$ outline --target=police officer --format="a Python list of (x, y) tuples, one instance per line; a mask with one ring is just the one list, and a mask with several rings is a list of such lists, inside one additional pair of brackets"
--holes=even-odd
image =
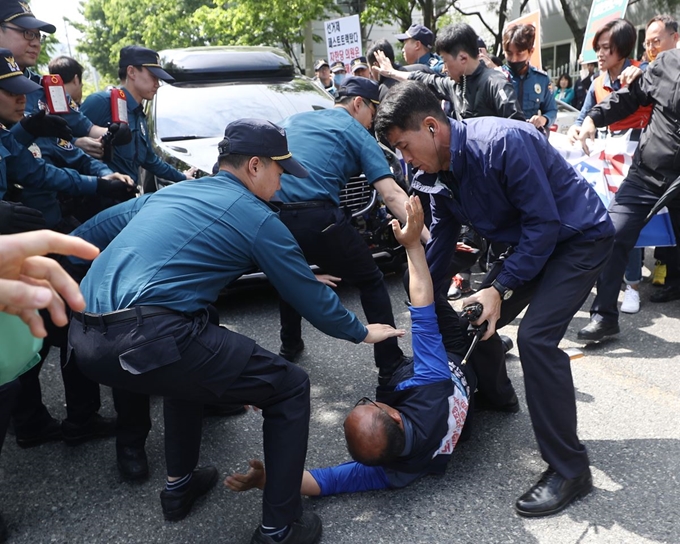
[(74, 360), (90, 378), (117, 388), (165, 396), (167, 483), (160, 499), (166, 519), (175, 520), (185, 517), (197, 497), (206, 493), (218, 481), (215, 467), (196, 468), (200, 447), (202, 406), (204, 402), (255, 405), (263, 410), (264, 450), (270, 472), (263, 503), (263, 528), (255, 531), (252, 542), (272, 543), (286, 537), (286, 542), (317, 542), (321, 531), (320, 521), (315, 514), (303, 515), (299, 491), (305, 457), (309, 417), (309, 379), (302, 369), (259, 347), (252, 339), (210, 323), (206, 308), (225, 286), (257, 265), (285, 298), (323, 332), (355, 342), (375, 342), (404, 332), (385, 325), (364, 325), (341, 305), (336, 293), (315, 279), (294, 239), (267, 202), (279, 187), (282, 173), (306, 177), (307, 171), (290, 155), (284, 130), (265, 120), (245, 119), (230, 123), (219, 146), (219, 171), (215, 176), (188, 181), (104, 211), (74, 232), (104, 250), (80, 285), (87, 302), (86, 313), (73, 315), (69, 335)]
[(442, 59), (437, 55), (431, 52), (435, 39), (433, 32), (426, 27), (420, 24), (412, 24), (406, 32), (395, 36), (399, 41), (403, 43), (403, 54), (405, 61), (408, 65), (415, 64), (424, 64), (433, 70), (437, 73), (442, 73), (444, 66)]
[(336, 88), (329, 64), (325, 59), (320, 59), (315, 62), (314, 67), (315, 75), (312, 80), (316, 85), (325, 90), (335, 97), (336, 93)]
[(50, 60), (48, 67), (48, 74), (56, 74), (61, 77), (66, 93), (72, 98), (77, 105), (80, 105), (82, 101), (83, 81), (83, 76), (84, 68), (75, 58), (67, 56), (59, 56)]
[(448, 171), (432, 192), (433, 228), (427, 256), (435, 287), (448, 279), (447, 270), (462, 222), (468, 223), (484, 237), (514, 246), (514, 252), (494, 269), (495, 275), (488, 275), (480, 290), (465, 301), (482, 303), (483, 309), (478, 325), (488, 320), (488, 330), (482, 340), (501, 346), (496, 330), (513, 320), (526, 307), (519, 329), (518, 342), (530, 415), (540, 451), (548, 466), (541, 479), (516, 501), (515, 509), (522, 516), (542, 516), (557, 513), (593, 488), (586, 447), (578, 440), (576, 425), (576, 404), (569, 358), (558, 346), (572, 318), (585, 301), (612, 248), (614, 228), (602, 202), (585, 180), (567, 163), (542, 135), (521, 121), (482, 117), (461, 122), (445, 117), (435, 96), (418, 82), (406, 82), (394, 88), (382, 104), (376, 122), (377, 133), (402, 152), (406, 161), (418, 164), (427, 172)]
[[(360, 289), (362, 306), (368, 322), (394, 324), (390, 299), (382, 276), (365, 241), (352, 226), (344, 210), (340, 209), (339, 193), (351, 177), (363, 172), (369, 184), (379, 192), (395, 216), (405, 219), (404, 204), (408, 197), (396, 183), (383, 153), (374, 137), (367, 130), (372, 124), (380, 97), (377, 82), (359, 77), (348, 77), (338, 91), (339, 97), (333, 109), (299, 113), (288, 118), (281, 123), (287, 131), (291, 150), (311, 174), (304, 180), (284, 175), (278, 195), (281, 201), (281, 220), (292, 232), (309, 262), (317, 265), (327, 272)], [(281, 356), (292, 361), (304, 348), (301, 332), (301, 317), (286, 300), (281, 301)], [(402, 361), (403, 355), (395, 337), (375, 346), (374, 351), (376, 365), (385, 376)]]
[[(123, 47), (120, 52), (119, 65), (119, 77), (122, 85), (117, 89), (101, 91), (90, 95), (82, 104), (82, 111), (92, 122), (106, 127), (113, 122), (123, 121), (125, 117), (132, 136), (130, 143), (116, 146), (111, 150), (111, 158), (104, 160), (112, 170), (127, 175), (137, 183), (140, 166), (158, 177), (172, 181), (180, 181), (193, 178), (196, 169), (192, 168), (183, 173), (161, 160), (152, 149), (148, 134), (148, 127), (143, 109), (142, 101), (151, 99), (155, 96), (161, 80), (172, 84), (175, 80), (161, 68), (158, 53), (149, 49), (135, 45)], [(114, 119), (112, 109), (112, 93), (119, 93), (126, 104), (118, 114), (118, 118)]]
[[(40, 53), (43, 36), (41, 32), (53, 34), (56, 30), (55, 26), (37, 19), (33, 15), (27, 2), (23, 2), (19, 0), (5, 0), (0, 5), (0, 47), (10, 50), (24, 75), (41, 86), (42, 77), (30, 70), (36, 63)], [(93, 156), (101, 158), (103, 150), (99, 138), (107, 133), (107, 128), (94, 125), (78, 111), (78, 106), (71, 98), (67, 96), (68, 113), (60, 114), (68, 123), (76, 139), (74, 143)], [(30, 114), (38, 112), (42, 108), (46, 107), (47, 101), (44, 89), (40, 86), (27, 95), (26, 111)]]
[(512, 82), (523, 114), (525, 118), (547, 136), (551, 125), (554, 124), (557, 114), (557, 108), (554, 96), (550, 89), (550, 77), (543, 71), (530, 65), (530, 58), (534, 50), (535, 34), (535, 26), (528, 24), (518, 24), (508, 27), (503, 34), (503, 46), (506, 62), (503, 69)]
[(350, 66), (353, 76), (358, 77), (371, 78), (368, 62), (366, 57), (362, 56), (356, 58), (351, 61)]

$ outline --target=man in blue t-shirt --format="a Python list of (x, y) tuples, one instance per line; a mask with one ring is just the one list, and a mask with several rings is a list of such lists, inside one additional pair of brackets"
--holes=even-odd
[[(470, 396), (477, 381), (469, 365), (461, 363), (463, 354), (447, 354), (438, 327), (434, 306), (434, 293), (423, 246), (419, 239), (424, 223), (422, 207), (418, 196), (411, 196), (405, 207), (408, 219), (403, 229), (396, 220), (391, 221), (395, 236), (407, 251), (409, 271), (409, 291), (411, 302), (413, 361), (400, 367), (390, 378), (387, 384), (376, 389), (376, 402), (364, 396), (345, 419), (344, 426), (348, 449), (354, 461), (332, 467), (304, 471), (300, 492), (306, 495), (327, 495), (339, 493), (403, 487), (425, 474), (442, 474), (461, 435), (470, 405)], [(224, 482), (233, 491), (243, 491), (255, 487), (263, 488), (266, 481), (264, 466), (259, 460), (251, 460), (248, 474), (233, 474)]]

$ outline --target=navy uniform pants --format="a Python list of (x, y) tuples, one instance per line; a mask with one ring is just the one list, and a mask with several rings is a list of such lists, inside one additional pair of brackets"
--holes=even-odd
[[(618, 321), (618, 310), (617, 306), (618, 296), (628, 260), (628, 254), (635, 244), (644, 225), (645, 218), (661, 195), (660, 189), (656, 188), (657, 180), (652, 179), (652, 174), (637, 165), (632, 165), (627, 177), (621, 185), (609, 207), (609, 214), (616, 229), (613, 250), (597, 281), (597, 295), (590, 309), (591, 317), (611, 323)], [(674, 219), (673, 223), (676, 239), (680, 241), (680, 222)], [(669, 283), (678, 282), (677, 278), (669, 277)], [(672, 209), (671, 213), (677, 218), (677, 209)], [(680, 204), (676, 198), (674, 205)], [(671, 267), (674, 273), (676, 268)]]
[(253, 405), (261, 408), (263, 416), (264, 456), (267, 469), (267, 480), (263, 497), (263, 524), (280, 528), (302, 515), (300, 489), (307, 446), (310, 406), (309, 378), (304, 370), (261, 348), (251, 339), (210, 323), (207, 310), (190, 316), (155, 307), (134, 307), (128, 310), (99, 315), (75, 314), (69, 330), (69, 364), (76, 363), (87, 377), (100, 383), (138, 395), (164, 395), (165, 445), (168, 476), (182, 477), (197, 466), (200, 447), (203, 404)]
[[(362, 237), (351, 224), (345, 212), (330, 202), (324, 205), (312, 208), (288, 209), (284, 204), (280, 213), (280, 218), (296, 239), (309, 263), (319, 266), (324, 272), (341, 278), (344, 283), (355, 286), (360, 290), (361, 302), (368, 324), (379, 323), (395, 326), (390, 297), (380, 271), (374, 261), (370, 250)], [(280, 306), (281, 324), (281, 339), (284, 346), (293, 347), (301, 341), (301, 316), (286, 302), (281, 300)], [(390, 338), (374, 345), (374, 357), (376, 365), (388, 374), (401, 363), (403, 353), (399, 347), (397, 338)]]
[(511, 298), (502, 302), (500, 319), (497, 324), (497, 330), (514, 320), (525, 307), (527, 308), (519, 326), (517, 341), (524, 377), (527, 403), (534, 431), (543, 459), (564, 478), (573, 478), (584, 472), (589, 465), (586, 449), (579, 441), (577, 434), (576, 401), (569, 356), (558, 347), (573, 317), (585, 301), (611, 252), (613, 239), (609, 237), (594, 241), (571, 239), (558, 244), (539, 275), (516, 290)]

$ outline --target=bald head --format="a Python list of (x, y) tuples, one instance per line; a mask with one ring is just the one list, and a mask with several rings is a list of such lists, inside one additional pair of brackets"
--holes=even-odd
[(380, 403), (380, 407), (370, 404), (356, 406), (348, 415), (344, 423), (345, 435), (349, 452), (354, 460), (368, 466), (375, 466), (385, 464), (400, 455), (404, 448), (405, 439), (400, 413), (387, 405)]

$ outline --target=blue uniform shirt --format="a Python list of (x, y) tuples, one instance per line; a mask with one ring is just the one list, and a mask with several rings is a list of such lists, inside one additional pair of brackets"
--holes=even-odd
[(414, 64), (422, 64), (427, 66), (431, 69), (437, 73), (441, 74), (443, 71), (444, 63), (441, 57), (435, 54), (429, 52), (419, 58)]
[(10, 184), (15, 183), (30, 189), (44, 189), (52, 191), (63, 191), (75, 195), (88, 195), (95, 194), (97, 186), (96, 177), (82, 176), (72, 169), (66, 168), (57, 168), (34, 156), (28, 149), (17, 142), (11, 133), (4, 128), (0, 128), (0, 199), (4, 196)]
[[(81, 113), (76, 103), (67, 94), (67, 99), (69, 106), (69, 113), (64, 114), (60, 114), (68, 123), (75, 138), (87, 136), (92, 128), (93, 124), (86, 116)], [(26, 114), (36, 113), (40, 110), (39, 103), (47, 104), (44, 88), (26, 94), (26, 105), (25, 110)], [(30, 70), (26, 70), (24, 75), (38, 84), (42, 85), (42, 77)]]
[(538, 114), (540, 109), (540, 114), (548, 119), (548, 123), (544, 126), (548, 129), (555, 122), (557, 114), (557, 107), (554, 96), (549, 87), (551, 82), (549, 76), (544, 72), (530, 65), (528, 71), (524, 76), (517, 76), (504, 64), (503, 69), (512, 82), (519, 102), (520, 102), (524, 116), (528, 120), (533, 116)]
[(304, 179), (285, 174), (281, 177), (281, 188), (277, 193), (278, 198), (285, 203), (322, 200), (330, 201), (339, 206), (340, 202), (339, 194), (351, 177), (364, 172), (369, 185), (386, 177), (394, 177), (382, 150), (373, 136), (341, 106), (332, 109), (299, 113), (284, 120), (280, 125), (286, 130), (289, 148), (293, 155), (309, 172), (309, 177)]
[(269, 205), (255, 196), (235, 177), (223, 171), (214, 176), (175, 184), (143, 199), (135, 199), (105, 210), (75, 230), (73, 234), (92, 242), (103, 250), (81, 284), (89, 312), (104, 313), (139, 305), (156, 305), (182, 312), (195, 312), (215, 301), (222, 289), (243, 274), (259, 267), (285, 300), (316, 327), (327, 334), (359, 343), (368, 331), (354, 315), (343, 307), (334, 291), (314, 278), (296, 241)]
[[(122, 87), (126, 96), (129, 126), (132, 134), (132, 141), (128, 144), (114, 147), (111, 161), (107, 164), (113, 171), (129, 175), (136, 183), (138, 179), (140, 166), (161, 178), (173, 181), (182, 181), (186, 179), (183, 173), (161, 160), (156, 154), (151, 146), (146, 118), (141, 105), (134, 98), (128, 90)], [(83, 113), (95, 124), (106, 127), (111, 123), (112, 119), (110, 103), (110, 91), (102, 91), (90, 95), (84, 102), (81, 108)]]
[[(460, 436), (467, 414), (469, 403), (470, 389), (462, 372), (454, 363), (449, 363), (442, 341), (433, 304), (423, 307), (410, 307), (412, 326), (413, 365), (400, 369), (401, 373), (396, 378), (395, 394), (406, 401), (404, 405), (387, 403), (400, 411), (405, 430), (405, 447), (401, 457), (405, 469), (410, 461), (417, 458), (415, 470), (399, 470), (394, 468), (377, 466), (369, 467), (356, 462), (349, 462), (333, 467), (310, 470), (323, 495), (379, 489), (404, 487), (421, 476), (431, 472), (442, 473)], [(378, 387), (378, 401), (383, 392)]]
[(514, 253), (505, 260), (497, 280), (505, 286), (514, 290), (539, 274), (558, 243), (578, 237), (588, 241), (614, 235), (614, 229), (605, 207), (592, 188), (543, 136), (527, 123), (504, 119), (475, 118), (460, 122), (451, 119), (451, 169), (446, 183), (423, 188), (433, 196), (431, 235), (427, 250), (428, 261), (436, 288), (446, 281), (451, 255), (455, 248), (461, 223), (469, 224), (484, 238), (514, 246)]

